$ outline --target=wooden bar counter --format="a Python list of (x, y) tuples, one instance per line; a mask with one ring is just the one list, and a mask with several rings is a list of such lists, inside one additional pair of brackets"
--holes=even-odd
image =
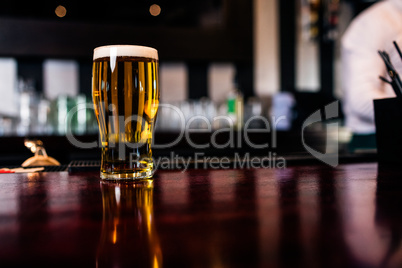
[(0, 175), (0, 267), (402, 267), (402, 170), (397, 167), (383, 167), (375, 163), (354, 163), (341, 165), (335, 168), (319, 164), (309, 165), (297, 165), (281, 169), (190, 169), (183, 172), (178, 170), (158, 170), (152, 182), (132, 183), (100, 182), (99, 172), (70, 173), (66, 172), (50, 172)]

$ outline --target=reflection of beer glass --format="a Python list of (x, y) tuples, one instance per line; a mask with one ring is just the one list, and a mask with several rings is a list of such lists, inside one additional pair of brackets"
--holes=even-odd
[(107, 267), (162, 267), (162, 254), (158, 237), (155, 226), (153, 212), (153, 180), (145, 180), (134, 184), (128, 183), (102, 181), (101, 185), (103, 208), (103, 218), (102, 231), (97, 253), (96, 264), (96, 268)]
[(158, 66), (158, 51), (150, 47), (123, 45), (98, 47), (94, 50), (93, 65), (92, 90), (93, 100), (99, 127), (102, 150), (101, 169), (101, 179), (142, 179), (152, 177), (154, 168), (151, 149), (153, 130), (159, 103)]

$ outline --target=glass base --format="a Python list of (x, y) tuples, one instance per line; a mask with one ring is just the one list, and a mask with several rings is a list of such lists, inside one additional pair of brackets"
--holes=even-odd
[(153, 175), (153, 171), (151, 170), (148, 171), (124, 173), (109, 173), (101, 172), (100, 174), (100, 178), (103, 180), (142, 180), (151, 179)]

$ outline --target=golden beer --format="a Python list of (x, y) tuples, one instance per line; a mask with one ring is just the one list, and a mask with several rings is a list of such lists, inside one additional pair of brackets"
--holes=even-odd
[(101, 146), (102, 150), (101, 167), (101, 178), (114, 180), (121, 179), (144, 179), (152, 177), (154, 168), (151, 148), (154, 125), (159, 104), (158, 59), (157, 49), (140, 46), (118, 45), (120, 46), (106, 46), (95, 48), (94, 53), (92, 87), (92, 94), (96, 117), (98, 121)]

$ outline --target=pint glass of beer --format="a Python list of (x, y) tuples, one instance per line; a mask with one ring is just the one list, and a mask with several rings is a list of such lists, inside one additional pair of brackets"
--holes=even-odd
[(101, 147), (102, 151), (101, 162), (101, 178), (108, 180), (118, 180), (122, 179), (129, 180), (148, 179), (152, 177), (154, 169), (151, 147), (152, 143), (153, 131), (159, 104), (158, 59), (158, 53), (156, 49), (142, 46), (123, 45), (95, 47), (93, 59), (92, 93), (95, 112), (98, 122)]

